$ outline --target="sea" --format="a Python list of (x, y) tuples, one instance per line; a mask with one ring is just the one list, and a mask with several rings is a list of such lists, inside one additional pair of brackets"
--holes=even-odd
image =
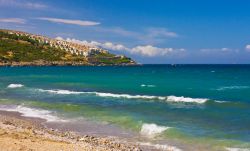
[(20, 112), (22, 116), (46, 119), (45, 126), (68, 130), (73, 130), (80, 133), (85, 134), (117, 137), (127, 141), (131, 141), (144, 146), (152, 147), (159, 150), (166, 150), (170, 148), (177, 151), (184, 150), (207, 150), (250, 151), (250, 65), (142, 65), (138, 66), (95, 66), (29, 67), (0, 67), (0, 110), (5, 111), (9, 111)]

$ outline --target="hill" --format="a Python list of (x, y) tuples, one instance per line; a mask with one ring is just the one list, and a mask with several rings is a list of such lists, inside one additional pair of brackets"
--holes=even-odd
[(122, 55), (115, 55), (101, 48), (92, 47), (85, 45), (69, 42), (63, 40), (53, 39), (47, 37), (28, 33), (19, 31), (7, 30), (2, 29), (0, 32), (0, 66), (25, 66), (32, 65), (36, 66), (51, 65), (135, 65), (136, 63), (132, 59)]

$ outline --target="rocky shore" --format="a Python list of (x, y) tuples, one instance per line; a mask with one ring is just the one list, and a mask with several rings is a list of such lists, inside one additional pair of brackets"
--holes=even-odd
[(71, 151), (131, 151), (139, 151), (141, 150), (139, 146), (134, 144), (127, 143), (121, 142), (114, 138), (101, 137), (97, 137), (86, 135), (82, 136), (77, 134), (73, 132), (64, 132), (53, 129), (46, 128), (41, 125), (42, 119), (37, 119), (27, 118), (21, 117), (19, 113), (13, 112), (6, 112), (0, 111), (0, 145), (2, 150), (9, 151), (17, 150), (28, 151), (34, 150), (37, 151), (49, 151), (47, 150), (60, 151), (64, 150)]

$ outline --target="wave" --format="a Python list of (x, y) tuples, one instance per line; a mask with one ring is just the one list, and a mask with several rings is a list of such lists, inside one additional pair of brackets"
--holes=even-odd
[(167, 101), (172, 102), (178, 102), (193, 103), (200, 103), (201, 104), (206, 102), (207, 100), (208, 102), (208, 99), (196, 98), (183, 97), (169, 96), (167, 97)]
[(165, 96), (157, 96), (141, 95), (137, 95), (121, 94), (105, 93), (95, 92), (91, 92), (94, 94), (101, 97), (110, 97), (119, 98), (136, 99), (144, 99), (155, 100), (159, 100), (167, 102), (177, 102), (194, 103), (204, 103), (209, 100), (207, 99), (194, 98), (184, 97), (169, 96), (163, 97)]
[(56, 90), (52, 90), (36, 89), (41, 92), (45, 92), (55, 94), (67, 95), (71, 95), (88, 94), (93, 95), (101, 97), (107, 97), (118, 98), (135, 99), (141, 99), (154, 100), (158, 100), (168, 102), (182, 103), (180, 102), (187, 103), (197, 103), (201, 104), (206, 102), (209, 99), (198, 98), (182, 97), (184, 96), (179, 97), (175, 96), (158, 96), (142, 95), (138, 95), (120, 94), (107, 93), (99, 92), (84, 92), (65, 90), (59, 90), (61, 89)]
[(182, 150), (174, 146), (171, 146), (166, 144), (162, 145), (164, 144), (154, 144), (146, 142), (138, 142), (138, 144), (142, 145), (140, 146), (145, 146), (152, 147), (158, 150), (167, 151), (182, 151)]
[(163, 100), (167, 97), (156, 96), (140, 95), (134, 95), (124, 94), (120, 94), (106, 93), (94, 92), (97, 96), (104, 97), (111, 97), (120, 98), (135, 99), (154, 99)]
[(67, 94), (65, 95), (74, 94), (82, 94), (85, 92), (80, 92), (65, 90), (51, 90), (37, 89), (37, 90), (41, 92), (45, 92), (57, 94)]
[(224, 86), (226, 87), (221, 87), (217, 89), (214, 90), (222, 91), (227, 90), (240, 89), (249, 89), (250, 87), (250, 86)]
[(141, 87), (157, 87), (155, 85), (151, 85), (141, 84)]
[(9, 88), (20, 88), (24, 86), (25, 85), (19, 84), (10, 84), (6, 87)]
[(1, 105), (0, 108), (1, 111), (6, 111), (17, 112), (21, 113), (21, 116), (28, 117), (40, 118), (44, 119), (49, 122), (64, 122), (67, 120), (63, 120), (58, 117), (52, 114), (54, 113), (51, 111), (40, 109), (38, 109), (26, 107), (22, 105), (15, 106), (13, 105), (14, 106), (6, 105)]
[(100, 92), (83, 92), (75, 91), (63, 90), (57, 89), (59, 90), (50, 90), (38, 89), (38, 91), (42, 92), (46, 92), (56, 94), (62, 94), (66, 95), (75, 94), (90, 94), (102, 97), (108, 97), (119, 98), (136, 99), (152, 99), (165, 100), (166, 98), (167, 97), (155, 96), (141, 95), (137, 95), (121, 94), (106, 93)]
[(159, 126), (153, 123), (151, 124), (144, 123), (141, 128), (140, 134), (144, 136), (149, 137), (151, 138), (161, 134), (163, 132), (170, 128), (171, 127)]

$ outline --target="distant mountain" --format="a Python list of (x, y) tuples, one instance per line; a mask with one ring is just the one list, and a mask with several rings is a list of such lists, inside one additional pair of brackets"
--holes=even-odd
[(44, 36), (31, 34), (29, 33), (18, 31), (0, 29), (0, 66), (27, 66), (31, 65), (36, 66), (62, 65), (70, 65), (74, 66), (81, 65), (134, 65), (137, 63), (130, 58), (123, 55), (115, 55), (108, 52), (108, 51), (101, 48), (93, 47), (81, 44), (64, 41), (65, 40), (52, 39)]

